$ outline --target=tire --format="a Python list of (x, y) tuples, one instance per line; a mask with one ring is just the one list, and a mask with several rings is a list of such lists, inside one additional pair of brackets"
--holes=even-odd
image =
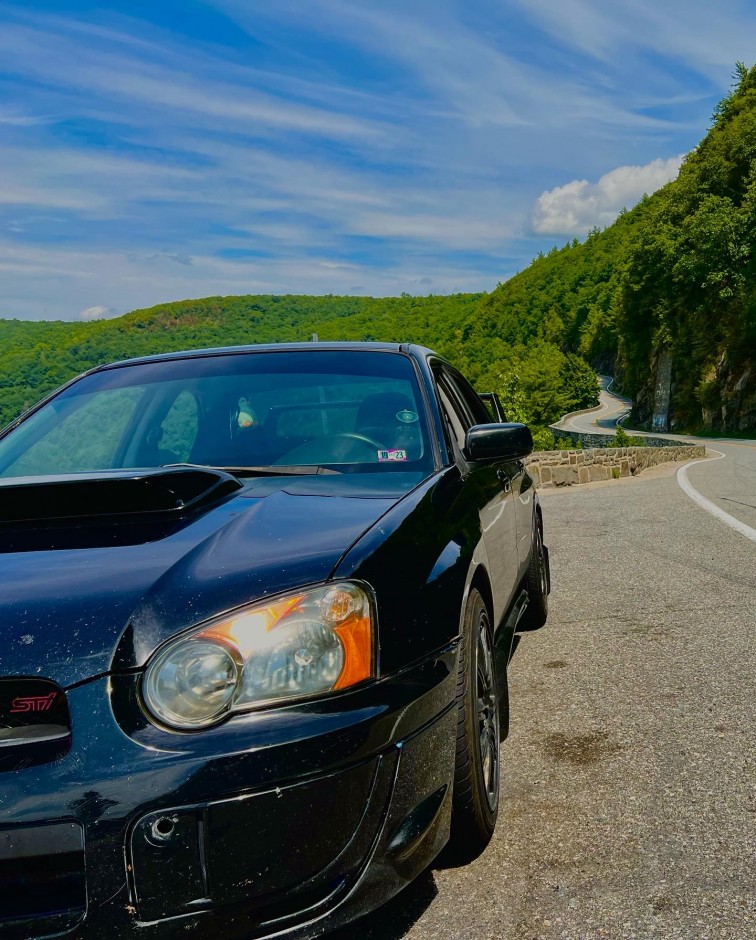
[(536, 516), (534, 527), (534, 538), (525, 586), (528, 594), (529, 602), (517, 631), (530, 631), (540, 629), (546, 622), (548, 614), (549, 575), (540, 517)]
[(446, 854), (450, 862), (461, 865), (479, 856), (488, 844), (495, 828), (499, 806), (500, 756), (500, 727), (498, 690), (494, 660), (494, 638), (488, 610), (478, 589), (472, 589), (467, 600), (464, 618), (457, 686), (457, 724), (456, 757), (450, 839)]

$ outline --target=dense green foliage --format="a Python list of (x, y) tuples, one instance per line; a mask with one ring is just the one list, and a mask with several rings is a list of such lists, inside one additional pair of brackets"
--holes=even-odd
[(218, 297), (172, 303), (131, 313), (113, 320), (84, 323), (43, 323), (0, 320), (0, 424), (7, 422), (46, 393), (83, 370), (109, 361), (159, 352), (213, 346), (309, 340), (314, 332), (322, 340), (413, 341), (430, 346), (459, 366), (481, 390), (498, 390), (511, 417), (540, 423), (554, 420), (565, 410), (590, 406), (595, 398), (596, 377), (586, 362), (547, 341), (527, 347), (525, 337), (515, 343), (500, 340), (494, 323), (489, 338), (475, 345), (466, 341), (485, 295), (470, 294), (420, 298), (408, 296), (378, 299), (355, 297), (269, 296)]
[(756, 68), (749, 73), (741, 64), (736, 89), (718, 106), (710, 133), (687, 158), (677, 179), (644, 205), (639, 235), (630, 246), (618, 298), (620, 348), (626, 371), (626, 386), (638, 397), (641, 413), (646, 417), (651, 409), (646, 377), (659, 349), (668, 350), (672, 355), (674, 388), (673, 411), (680, 424), (688, 426), (700, 424), (734, 430), (756, 425), (756, 378), (753, 367), (756, 356), (756, 265), (753, 249), (756, 232)]
[(635, 398), (634, 421), (648, 422), (652, 414), (659, 353), (668, 352), (672, 361), (671, 426), (692, 429), (703, 427), (732, 431), (756, 427), (756, 264), (753, 248), (756, 234), (756, 72), (738, 64), (735, 89), (717, 107), (709, 134), (686, 158), (677, 179), (640, 203), (603, 232), (592, 231), (583, 244), (576, 241), (535, 260), (531, 266), (484, 299), (472, 341), (480, 343), (496, 323), (501, 342), (551, 343), (563, 350), (578, 353), (599, 369), (616, 373), (619, 387)]
[(629, 435), (621, 426), (618, 425), (613, 438), (607, 446), (616, 447), (623, 447), (646, 446), (643, 437)]

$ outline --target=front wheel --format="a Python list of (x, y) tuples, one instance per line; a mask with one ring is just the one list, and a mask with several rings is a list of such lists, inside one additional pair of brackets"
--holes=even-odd
[(500, 757), (500, 727), (498, 690), (494, 659), (494, 641), (489, 612), (478, 589), (471, 589), (465, 609), (457, 686), (457, 729), (455, 773), (449, 854), (455, 862), (464, 863), (477, 857), (489, 843), (495, 827), (499, 809)]

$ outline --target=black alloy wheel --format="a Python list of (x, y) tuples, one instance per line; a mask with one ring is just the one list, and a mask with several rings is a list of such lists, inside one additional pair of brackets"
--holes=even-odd
[(536, 516), (534, 520), (533, 542), (531, 549), (531, 556), (526, 581), (526, 586), (529, 602), (518, 628), (519, 632), (539, 629), (546, 623), (548, 612), (549, 576), (540, 517)]
[(500, 727), (498, 686), (495, 668), (493, 629), (485, 602), (477, 589), (471, 589), (466, 606), (460, 655), (457, 689), (457, 704), (458, 712), (455, 773), (451, 830), (448, 855), (455, 863), (465, 863), (480, 855), (491, 839), (498, 815), (500, 776)]

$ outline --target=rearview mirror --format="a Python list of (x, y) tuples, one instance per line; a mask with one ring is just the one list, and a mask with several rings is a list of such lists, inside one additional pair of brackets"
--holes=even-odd
[(493, 424), (477, 425), (469, 429), (466, 435), (465, 446), (466, 455), (470, 461), (496, 459), (511, 460), (524, 458), (533, 451), (533, 440), (529, 427), (518, 423)]

